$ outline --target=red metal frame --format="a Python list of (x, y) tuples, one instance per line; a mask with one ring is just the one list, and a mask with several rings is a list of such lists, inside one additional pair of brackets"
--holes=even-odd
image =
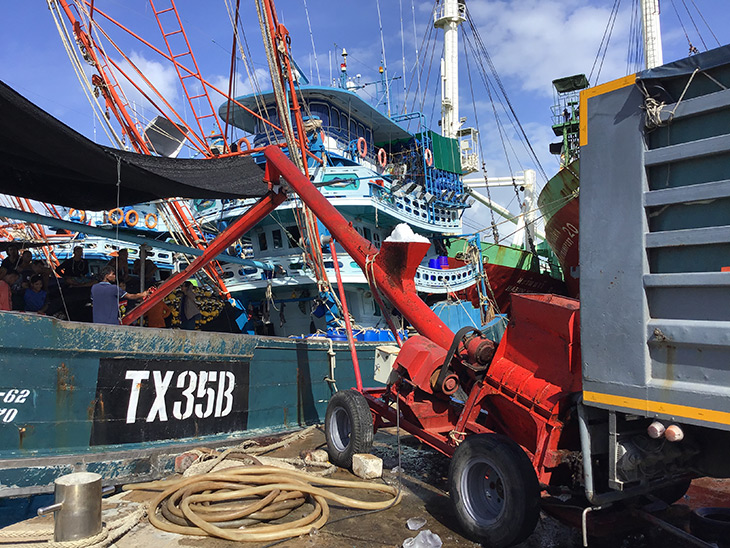
[[(467, 394), (466, 402), (458, 404), (440, 392), (433, 384), (455, 336), (416, 294), (413, 276), (429, 245), (425, 243), (384, 242), (380, 250), (359, 235), (277, 147), (265, 149), (267, 181), (275, 182), (282, 176), (375, 284), (421, 334), (405, 341), (394, 366), (403, 373), (397, 382), (385, 388), (363, 389), (364, 394), (374, 415), (374, 428), (396, 424), (396, 418), (404, 429), (444, 454), (452, 455), (459, 443), (469, 434), (494, 433), (504, 434), (522, 446), (531, 459), (539, 481), (548, 485), (555, 468), (564, 461), (559, 445), (571, 395), (580, 391), (581, 384), (578, 300), (550, 295), (513, 295), (512, 320), (486, 370), (482, 357), (486, 347), (479, 336), (461, 342), (451, 364)], [(396, 416), (395, 402), (401, 417)]]
[(195, 273), (207, 265), (230, 245), (253, 227), (286, 200), (286, 194), (282, 192), (275, 192), (271, 190), (253, 206), (240, 218), (233, 223), (211, 243), (207, 247), (202, 255), (198, 257), (184, 270), (170, 277), (160, 288), (122, 319), (122, 324), (129, 325), (138, 319)]

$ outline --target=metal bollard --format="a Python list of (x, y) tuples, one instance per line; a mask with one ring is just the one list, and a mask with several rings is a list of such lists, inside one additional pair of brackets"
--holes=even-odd
[(54, 512), (54, 542), (72, 541), (92, 537), (100, 533), (102, 529), (101, 512), (102, 495), (114, 490), (114, 487), (102, 489), (101, 482), (102, 478), (99, 474), (87, 472), (79, 472), (62, 476), (55, 480), (55, 503), (49, 506), (38, 509), (38, 516)]

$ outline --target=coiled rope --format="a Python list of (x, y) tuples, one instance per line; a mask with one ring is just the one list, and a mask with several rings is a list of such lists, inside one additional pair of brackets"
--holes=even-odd
[[(328, 500), (347, 507), (366, 510), (384, 509), (399, 503), (402, 493), (395, 487), (384, 484), (322, 478), (309, 473), (266, 466), (242, 466), (219, 472), (178, 480), (171, 480), (126, 486), (125, 489), (162, 490), (150, 503), (149, 522), (160, 530), (180, 534), (210, 536), (235, 541), (272, 541), (286, 539), (309, 533), (326, 525), (330, 514)], [(339, 495), (326, 490), (322, 486), (377, 491), (390, 495), (389, 499), (382, 501), (365, 501)], [(307, 515), (284, 523), (270, 524), (265, 522), (286, 517), (309, 500), (314, 507)]]

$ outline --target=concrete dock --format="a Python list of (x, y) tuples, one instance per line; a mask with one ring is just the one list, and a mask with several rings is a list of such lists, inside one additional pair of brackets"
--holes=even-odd
[[(410, 531), (406, 525), (409, 518), (425, 518), (425, 524), (421, 529), (436, 533), (445, 547), (479, 547), (459, 533), (446, 490), (449, 459), (428, 448), (411, 436), (403, 435), (400, 440), (400, 463), (402, 471), (398, 471), (398, 440), (395, 429), (385, 429), (376, 434), (372, 453), (383, 460), (383, 478), (375, 481), (402, 487), (402, 500), (398, 505), (377, 512), (349, 509), (330, 503), (331, 516), (326, 526), (306, 535), (283, 541), (244, 544), (257, 548), (273, 546), (296, 547), (355, 547), (362, 548), (401, 547), (405, 540), (417, 535), (419, 531)], [(135, 548), (142, 545), (163, 548), (196, 546), (210, 548), (233, 546), (234, 542), (210, 537), (184, 536), (157, 530), (143, 517), (138, 524), (113, 544), (120, 548)], [(616, 528), (616, 534), (593, 540), (590, 546), (608, 546), (645, 547), (657, 545), (678, 546), (683, 544), (648, 526), (637, 528), (635, 523), (622, 523)], [(571, 548), (583, 545), (580, 531), (563, 524), (543, 513), (535, 533), (520, 546), (524, 548)], [(681, 504), (672, 507), (673, 516), (685, 519), (689, 505), (695, 506), (706, 500), (712, 505), (730, 505), (730, 483), (723, 481), (698, 480)], [(152, 499), (156, 493), (148, 491), (125, 491), (106, 498), (104, 504), (103, 521), (116, 520), (135, 511)], [(290, 458), (325, 446), (323, 429), (319, 427), (308, 436), (275, 451), (267, 456)], [(6, 529), (30, 531), (52, 527), (52, 517), (41, 517), (16, 524)], [(383, 500), (383, 494), (366, 491), (351, 493), (338, 487), (337, 493), (367, 500)], [(359, 480), (347, 470), (339, 469), (332, 477), (339, 479)], [(260, 440), (262, 445), (274, 442), (274, 438)], [(303, 515), (306, 511), (303, 506), (298, 512)], [(0, 547), (9, 545), (0, 541)]]

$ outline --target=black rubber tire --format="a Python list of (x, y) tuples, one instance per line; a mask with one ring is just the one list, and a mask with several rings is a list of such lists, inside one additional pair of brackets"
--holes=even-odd
[(718, 543), (721, 548), (730, 546), (730, 508), (706, 507), (708, 508), (698, 508), (692, 511), (690, 515), (690, 528), (693, 534), (705, 541)]
[(679, 482), (665, 486), (655, 490), (652, 494), (667, 504), (671, 505), (681, 499), (687, 492), (691, 484), (691, 480), (686, 479)]
[(469, 435), (457, 448), (451, 460), (449, 472), (449, 492), (457, 519), (467, 537), (492, 548), (504, 548), (522, 542), (532, 534), (538, 522), (540, 510), (540, 490), (535, 472), (529, 459), (521, 447), (507, 437), (495, 434)]
[(373, 443), (373, 418), (367, 401), (361, 393), (354, 390), (344, 390), (338, 392), (331, 398), (326, 411), (325, 424), (325, 434), (330, 462), (344, 468), (351, 468), (353, 455), (359, 453), (369, 453)]

